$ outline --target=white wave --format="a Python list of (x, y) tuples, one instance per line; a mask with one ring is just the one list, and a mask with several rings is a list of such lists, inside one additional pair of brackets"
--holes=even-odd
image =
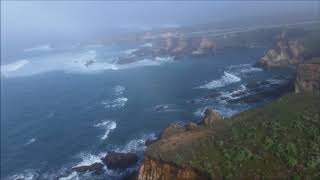
[(242, 85), (240, 85), (240, 87), (235, 90), (234, 90), (230, 92), (221, 92), (221, 95), (217, 98), (222, 99), (224, 100), (222, 100), (221, 101), (221, 102), (226, 103), (225, 99), (226, 100), (227, 98), (228, 100), (233, 99), (237, 99), (242, 96), (243, 96), (243, 95), (247, 90), (246, 86)]
[(174, 104), (159, 104), (161, 105), (157, 105), (153, 107), (152, 106), (152, 110), (156, 111), (157, 112), (171, 112), (178, 111), (182, 111), (182, 109), (181, 109)]
[(153, 107), (153, 110), (158, 111), (165, 111), (169, 108), (169, 104), (160, 104), (162, 105), (157, 105)]
[(238, 65), (232, 65), (227, 68), (233, 72), (245, 73), (256, 72), (263, 71), (263, 69), (262, 68), (254, 67), (253, 68), (252, 64), (242, 64)]
[(44, 44), (46, 45), (42, 45), (30, 48), (24, 49), (24, 52), (28, 52), (39, 51), (49, 51), (53, 49), (50, 44)]
[(129, 142), (122, 147), (116, 149), (115, 151), (118, 152), (126, 153), (131, 152), (141, 152), (145, 150), (146, 148), (145, 142), (148, 140), (152, 140), (156, 139), (156, 135), (155, 133), (151, 133), (149, 134), (145, 134), (140, 138), (130, 140)]
[(19, 180), (17, 179), (26, 180), (33, 180), (38, 179), (39, 175), (39, 174), (36, 170), (28, 169), (29, 170), (24, 170), (22, 173), (16, 174), (6, 179), (11, 180)]
[(85, 73), (89, 74), (102, 72), (108, 70), (122, 70), (130, 68), (142, 67), (149, 66), (158, 66), (164, 63), (171, 62), (172, 57), (164, 57), (152, 59), (144, 59), (134, 62), (127, 64), (114, 64), (114, 62), (109, 60), (113, 58), (104, 59), (97, 59), (97, 52), (94, 50), (85, 50), (87, 51), (73, 52), (69, 52), (49, 54), (38, 56), (33, 57), (29, 57), (28, 60), (24, 60), (18, 61), (14, 63), (1, 66), (1, 74), (6, 77), (10, 77), (29, 76), (49, 72), (54, 72), (59, 71), (67, 73)]
[(214, 108), (210, 106), (206, 106), (201, 108), (199, 108), (193, 113), (194, 115), (195, 116), (199, 118), (199, 117), (201, 118), (205, 116), (205, 112), (207, 108), (213, 109), (213, 110), (218, 112), (222, 117), (230, 117), (235, 114), (239, 112), (238, 110), (228, 108), (224, 106), (218, 105), (220, 106), (215, 106)]
[(82, 160), (76, 165), (72, 167), (87, 166), (89, 166), (93, 164), (98, 162), (102, 162), (101, 157), (99, 157), (99, 156), (88, 153), (82, 153), (79, 155)]
[(29, 145), (35, 142), (36, 140), (36, 138), (32, 138), (28, 140), (25, 144), (25, 145)]
[(250, 67), (246, 69), (241, 69), (240, 72), (243, 73), (256, 72), (263, 71), (263, 69), (255, 67)]
[(125, 90), (125, 87), (120, 85), (116, 85), (113, 89), (114, 94), (117, 96), (119, 96), (123, 94)]
[(108, 138), (109, 133), (117, 127), (117, 125), (115, 121), (111, 121), (108, 120), (101, 122), (94, 125), (96, 127), (98, 127), (106, 130), (104, 135), (101, 138), (101, 140), (104, 140)]
[(169, 62), (174, 60), (174, 57), (170, 56), (165, 56), (167, 57), (155, 57), (155, 60), (158, 61)]
[(154, 45), (151, 43), (146, 43), (144, 44), (143, 44), (139, 47), (152, 47)]
[(206, 108), (207, 109), (212, 109), (212, 107), (210, 106), (204, 106), (206, 107), (202, 107), (197, 109), (196, 110), (193, 114), (195, 115), (193, 116), (200, 117), (204, 117), (205, 115)]
[(275, 79), (268, 79), (267, 82), (268, 82), (272, 85), (279, 85), (284, 83), (288, 81), (285, 79), (279, 79), (273, 78)]
[(215, 80), (212, 81), (204, 85), (199, 87), (200, 88), (213, 89), (226, 86), (227, 85), (241, 81), (241, 80), (242, 79), (237, 76), (233, 74), (226, 72), (224, 72), (224, 74), (221, 79)]
[(73, 172), (69, 175), (65, 177), (60, 177), (59, 180), (79, 180), (79, 177), (77, 172), (75, 171)]
[(104, 106), (105, 108), (118, 109), (119, 109), (125, 106), (127, 101), (128, 101), (128, 98), (122, 97), (118, 98), (114, 99), (116, 100), (106, 100), (101, 102)]
[(129, 49), (124, 51), (125, 54), (130, 55), (138, 50), (139, 49), (134, 48), (133, 49)]
[(16, 61), (16, 62), (4, 65), (1, 65), (1, 74), (5, 76), (8, 76), (9, 74), (10, 73), (18, 70), (22, 68), (27, 64), (30, 62), (27, 60), (18, 60), (20, 61)]

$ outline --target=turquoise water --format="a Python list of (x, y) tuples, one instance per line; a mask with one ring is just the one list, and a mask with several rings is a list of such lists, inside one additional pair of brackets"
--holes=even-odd
[[(111, 150), (126, 152), (135, 152), (142, 156), (145, 140), (156, 137), (159, 132), (171, 123), (179, 121), (184, 122), (199, 120), (205, 107), (212, 107), (226, 117), (248, 108), (260, 104), (229, 104), (217, 98), (206, 100), (203, 97), (216, 92), (227, 93), (241, 90), (247, 82), (270, 79), (278, 75), (288, 75), (283, 70), (268, 71), (251, 67), (263, 55), (265, 48), (255, 48), (227, 49), (219, 52), (216, 56), (199, 58), (192, 57), (179, 61), (160, 61), (156, 63), (144, 62), (138, 65), (131, 65), (123, 67), (109, 66), (113, 62), (112, 57), (116, 56), (127, 48), (87, 47), (88, 48), (45, 52), (38, 54), (27, 54), (28, 63), (17, 70), (11, 71), (6, 69), (7, 74), (1, 78), (1, 178), (10, 179), (21, 177), (32, 179), (52, 179), (63, 176), (69, 179), (91, 179), (92, 176), (110, 179), (119, 177), (124, 173), (107, 170), (103, 175), (85, 174), (72, 174), (68, 171), (71, 167), (81, 164), (88, 164), (99, 161), (99, 157)], [(66, 62), (74, 62), (82, 59), (95, 59), (99, 62), (108, 61), (108, 65), (97, 66), (91, 71), (75, 65), (67, 65)]]

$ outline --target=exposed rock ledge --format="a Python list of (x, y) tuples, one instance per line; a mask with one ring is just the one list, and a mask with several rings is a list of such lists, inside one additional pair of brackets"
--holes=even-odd
[(153, 159), (148, 157), (145, 157), (144, 162), (139, 171), (138, 180), (169, 180), (173, 179), (178, 180), (205, 180), (210, 179), (210, 176), (205, 174), (205, 173), (197, 171), (198, 170), (188, 167), (181, 167), (171, 163)]
[(319, 62), (313, 62), (302, 64), (299, 65), (297, 69), (297, 76), (295, 84), (295, 92), (298, 93), (309, 93), (320, 94), (320, 60), (317, 61)]
[(293, 40), (289, 40), (285, 33), (283, 33), (277, 37), (276, 42), (273, 48), (269, 49), (266, 53), (258, 63), (258, 66), (270, 68), (268, 67), (286, 67), (292, 65), (296, 65), (300, 63), (304, 60), (304, 53), (305, 49), (303, 43), (297, 39)]
[(164, 130), (161, 135), (159, 140), (156, 143), (149, 145), (145, 153), (144, 161), (139, 171), (138, 178), (140, 180), (169, 180), (173, 179), (180, 180), (204, 180), (211, 179), (210, 175), (197, 169), (191, 167), (187, 165), (181, 164), (178, 165), (171, 161), (167, 160), (164, 154), (169, 154), (174, 155), (176, 150), (183, 148), (184, 145), (194, 142), (203, 137), (207, 136), (209, 128), (215, 126), (219, 127), (225, 121), (222, 121), (220, 116), (217, 112), (207, 109), (204, 117), (201, 122), (197, 123), (191, 122), (186, 125), (176, 123), (171, 125)]

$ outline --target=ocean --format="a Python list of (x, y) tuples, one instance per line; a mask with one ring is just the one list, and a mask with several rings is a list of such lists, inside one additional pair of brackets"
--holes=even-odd
[[(203, 115), (205, 108), (212, 108), (225, 117), (229, 117), (246, 109), (264, 104), (272, 100), (268, 98), (255, 103), (228, 103), (225, 99), (237, 93), (246, 93), (247, 83), (267, 80), (274, 83), (281, 83), (281, 78), (286, 78), (291, 75), (286, 69), (264, 70), (253, 66), (265, 54), (266, 48), (230, 48), (218, 51), (215, 56), (199, 57), (186, 57), (180, 60), (175, 60), (171, 57), (157, 57), (153, 59), (141, 59), (141, 61), (122, 65), (115, 64), (117, 57), (123, 54), (129, 54), (142, 46), (147, 46), (151, 44), (120, 46), (113, 46), (98, 45), (77, 45), (60, 48), (47, 45), (25, 49), (23, 58), (17, 59), (13, 63), (1, 65), (1, 179), (62, 179), (116, 179), (137, 168), (138, 165), (125, 171), (114, 171), (106, 169), (103, 174), (96, 174), (88, 173), (80, 174), (70, 171), (71, 167), (99, 162), (101, 157), (109, 151), (134, 152), (139, 155), (141, 164), (146, 140), (155, 138), (165, 127), (174, 122), (186, 123), (190, 121), (199, 121)], [(90, 60), (95, 62), (90, 65), (84, 65)]]

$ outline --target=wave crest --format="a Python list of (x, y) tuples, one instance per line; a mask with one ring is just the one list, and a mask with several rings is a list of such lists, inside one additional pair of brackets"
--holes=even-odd
[(127, 101), (128, 101), (128, 98), (122, 97), (118, 98), (114, 99), (116, 100), (106, 100), (101, 102), (104, 106), (105, 108), (118, 109), (119, 109), (125, 106)]
[(206, 84), (199, 87), (199, 88), (212, 89), (223, 87), (227, 85), (241, 81), (241, 78), (233, 74), (229, 73), (225, 71), (224, 70), (224, 75), (219, 79), (218, 80), (214, 80)]
[(96, 127), (101, 128), (106, 130), (104, 135), (101, 138), (101, 140), (104, 140), (108, 138), (109, 133), (117, 127), (117, 125), (115, 121), (111, 121), (107, 120), (108, 121), (103, 121), (94, 125)]
[(43, 45), (42, 45), (30, 48), (24, 49), (24, 52), (28, 52), (41, 51), (49, 51), (53, 49), (51, 45), (49, 44), (45, 44)]
[(22, 68), (30, 62), (27, 60), (20, 60), (9, 64), (3, 65), (1, 65), (1, 74), (5, 76), (8, 76), (9, 74), (10, 73), (18, 70)]

